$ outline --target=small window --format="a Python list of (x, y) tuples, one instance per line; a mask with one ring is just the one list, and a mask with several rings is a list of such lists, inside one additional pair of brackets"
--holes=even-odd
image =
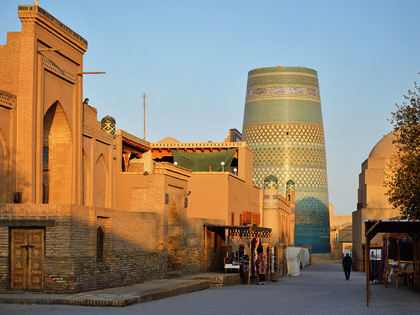
[(105, 237), (105, 234), (101, 226), (97, 230), (97, 262), (103, 262)]
[(43, 163), (48, 163), (49, 161), (49, 147), (43, 147)]

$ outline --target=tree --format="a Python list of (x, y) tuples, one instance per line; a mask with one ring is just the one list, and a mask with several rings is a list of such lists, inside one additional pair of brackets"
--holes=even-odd
[(403, 219), (420, 219), (420, 99), (419, 95), (420, 91), (420, 87), (414, 81), (415, 91), (408, 90), (408, 95), (404, 95), (405, 101), (400, 105), (396, 104), (397, 110), (391, 113), (392, 117), (390, 121), (393, 125), (396, 138), (393, 142), (397, 150), (396, 154), (393, 156), (389, 165), (391, 173), (385, 183), (389, 189), (387, 193), (389, 201), (396, 209), (400, 208), (401, 214)]

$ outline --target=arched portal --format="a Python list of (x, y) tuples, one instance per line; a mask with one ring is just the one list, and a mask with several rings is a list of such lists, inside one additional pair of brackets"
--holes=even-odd
[(72, 189), (72, 167), (73, 163), (72, 150), (72, 138), (70, 126), (64, 110), (59, 101), (56, 101), (48, 110), (44, 117), (43, 142), (43, 203), (54, 203), (67, 204), (71, 203)]

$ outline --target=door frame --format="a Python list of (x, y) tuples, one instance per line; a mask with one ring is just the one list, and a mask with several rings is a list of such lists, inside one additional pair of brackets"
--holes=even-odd
[[(46, 228), (41, 226), (14, 226), (9, 228), (9, 288), (13, 290), (38, 291), (43, 290), (44, 286), (44, 264), (46, 249)], [(15, 230), (25, 230), (29, 231), (31, 230), (42, 231), (42, 236), (40, 250), (41, 261), (40, 272), (40, 286), (37, 288), (30, 287), (30, 281), (28, 281), (31, 274), (27, 264), (25, 267), (26, 269), (25, 278), (25, 283), (23, 288), (13, 288), (13, 276), (12, 272), (13, 268), (12, 266), (14, 257), (13, 249), (14, 247), (13, 240), (14, 242), (13, 233)], [(26, 255), (28, 255), (29, 250), (32, 249), (32, 244), (25, 244), (29, 245), (26, 249)], [(25, 243), (29, 242), (28, 235), (25, 238)], [(30, 257), (26, 256), (27, 262), (29, 262)]]

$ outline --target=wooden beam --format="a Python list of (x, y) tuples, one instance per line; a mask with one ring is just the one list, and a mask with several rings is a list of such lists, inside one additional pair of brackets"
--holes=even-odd
[[(370, 234), (373, 230), (380, 222), (379, 221), (377, 222), (367, 231), (365, 233), (366, 236)], [(372, 235), (372, 239), (374, 236), (375, 235)]]

